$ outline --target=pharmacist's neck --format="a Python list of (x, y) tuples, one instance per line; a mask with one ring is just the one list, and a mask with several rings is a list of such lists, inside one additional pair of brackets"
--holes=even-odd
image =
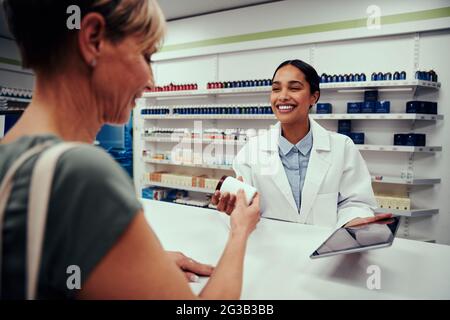
[(309, 119), (307, 119), (306, 124), (297, 124), (299, 123), (292, 124), (281, 124), (281, 128), (283, 137), (285, 138), (291, 143), (295, 145), (305, 137), (309, 131), (310, 126)]
[(98, 114), (98, 108), (95, 106), (94, 99), (91, 95), (87, 81), (79, 81), (62, 76), (55, 76), (51, 79), (42, 79), (38, 75), (32, 101), (24, 114), (24, 121), (28, 122), (28, 127), (32, 134), (53, 134), (67, 141), (77, 141), (89, 143), (93, 142), (102, 125), (101, 117)]

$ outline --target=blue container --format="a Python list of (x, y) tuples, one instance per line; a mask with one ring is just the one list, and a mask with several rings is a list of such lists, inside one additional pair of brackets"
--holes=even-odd
[(406, 135), (406, 145), (409, 146), (425, 146), (426, 142), (426, 135), (424, 134), (410, 133)]
[(338, 133), (350, 133), (351, 131), (351, 120), (338, 120)]
[(360, 102), (348, 102), (347, 105), (347, 113), (361, 113), (362, 105), (362, 103)]
[(389, 72), (388, 72), (384, 74), (384, 80), (392, 80), (392, 74)]
[(331, 83), (332, 81), (333, 80), (331, 75), (328, 75), (327, 78), (327, 83)]
[(328, 114), (332, 113), (332, 105), (329, 103), (317, 103), (316, 108), (316, 113), (319, 114)]
[(344, 82), (344, 76), (340, 74), (338, 76), (338, 82)]
[(328, 82), (327, 77), (327, 76), (324, 72), (321, 76), (320, 81), (322, 83), (326, 83)]
[(360, 78), (360, 76), (357, 72), (354, 76), (354, 81), (358, 82), (361, 81)]
[(351, 132), (349, 135), (349, 137), (353, 140), (354, 144), (364, 144), (365, 140), (365, 134), (363, 133), (355, 132)]
[(378, 101), (378, 91), (376, 90), (372, 90), (370, 91), (365, 91), (364, 94), (364, 101)]
[(394, 134), (394, 145), (397, 145), (402, 146), (406, 145), (406, 134)]
[(363, 104), (361, 111), (363, 113), (375, 113), (376, 106), (376, 102), (374, 101), (365, 101)]
[(361, 73), (360, 76), (360, 81), (366, 81), (366, 77), (365, 73)]
[(352, 73), (348, 75), (348, 81), (352, 82), (355, 81), (355, 78), (353, 74)]
[(377, 101), (376, 104), (375, 113), (390, 113), (390, 101)]
[(378, 77), (377, 73), (373, 72), (371, 75), (371, 81), (375, 81), (379, 80)]
[(332, 78), (332, 82), (338, 82), (338, 76), (337, 75), (333, 75)]
[(410, 113), (429, 114), (437, 114), (437, 103), (435, 102), (421, 101), (408, 101), (406, 104), (406, 113)]

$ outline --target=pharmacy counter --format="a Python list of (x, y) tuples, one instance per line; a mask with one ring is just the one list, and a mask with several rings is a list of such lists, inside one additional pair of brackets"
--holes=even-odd
[[(310, 260), (309, 256), (330, 234), (332, 230), (320, 227), (262, 219), (249, 239), (244, 274), (243, 299), (450, 299), (450, 246), (434, 244), (404, 239), (396, 239), (392, 247), (360, 253), (328, 257), (315, 260)], [(199, 261), (215, 265), (218, 261), (228, 236), (228, 217), (213, 210), (198, 208), (142, 199), (148, 221), (157, 234), (165, 249), (180, 251)], [(191, 286), (196, 293), (201, 289), (207, 279), (203, 277), (200, 282)]]

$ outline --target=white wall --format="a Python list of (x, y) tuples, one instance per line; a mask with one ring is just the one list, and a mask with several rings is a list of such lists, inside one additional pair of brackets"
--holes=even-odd
[[(447, 165), (450, 161), (450, 112), (447, 107), (450, 103), (450, 72), (447, 55), (450, 49), (450, 18), (431, 19), (387, 25), (378, 30), (359, 28), (228, 44), (208, 45), (200, 43), (188, 49), (173, 49), (158, 54), (155, 69), (157, 84), (195, 82), (202, 88), (209, 81), (240, 80), (271, 77), (275, 67), (284, 60), (294, 58), (302, 59), (313, 64), (319, 72), (334, 73), (365, 72), (368, 77), (374, 71), (390, 72), (405, 70), (409, 79), (413, 77), (415, 62), (420, 69), (435, 69), (443, 86), (439, 92), (428, 91), (419, 93), (415, 98), (411, 93), (380, 93), (380, 99), (392, 100), (391, 112), (404, 112), (405, 101), (416, 99), (439, 101), (438, 111), (446, 118), (435, 124), (417, 122), (413, 128), (411, 122), (353, 121), (354, 129), (366, 132), (368, 144), (392, 144), (393, 133), (409, 131), (414, 128), (419, 132), (427, 133), (427, 145), (443, 145), (443, 152), (425, 156), (417, 155), (414, 159), (414, 169), (419, 177), (442, 178), (442, 184), (429, 188), (420, 188), (410, 194), (415, 207), (439, 208), (440, 213), (432, 217), (409, 219), (408, 228), (403, 227), (402, 232), (411, 237), (436, 239), (439, 243), (450, 244), (450, 171)], [(166, 45), (170, 46), (215, 38), (315, 24), (364, 18), (370, 1), (352, 1), (328, 2), (320, 1), (287, 1), (177, 21), (169, 23)], [(367, 153), (363, 155), (372, 171), (397, 176), (406, 168), (408, 156), (404, 154)], [(433, 9), (449, 6), (449, 1), (392, 1), (384, 0), (377, 3), (383, 15), (388, 15)], [(334, 112), (345, 112), (346, 101), (362, 101), (361, 94), (330, 95), (323, 92), (321, 102), (333, 102)], [(227, 123), (206, 123), (207, 126), (216, 125), (235, 127), (268, 126), (270, 121), (253, 122), (231, 121)], [(268, 102), (268, 97), (240, 98), (240, 102)], [(336, 129), (336, 122), (322, 122), (328, 129)], [(165, 127), (174, 126), (174, 122), (162, 121), (157, 124)], [(225, 98), (223, 102), (234, 103), (233, 98)], [(414, 50), (419, 47), (419, 56), (414, 56)], [(216, 103), (213, 99), (201, 103)], [(176, 102), (190, 104), (196, 101)], [(175, 126), (188, 126), (186, 122)], [(159, 104), (169, 104), (164, 100)]]

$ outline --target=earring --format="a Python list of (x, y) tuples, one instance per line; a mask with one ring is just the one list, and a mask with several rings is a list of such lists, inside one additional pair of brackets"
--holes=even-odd
[(90, 64), (92, 68), (93, 66), (93, 69), (96, 65), (96, 59), (93, 59)]

